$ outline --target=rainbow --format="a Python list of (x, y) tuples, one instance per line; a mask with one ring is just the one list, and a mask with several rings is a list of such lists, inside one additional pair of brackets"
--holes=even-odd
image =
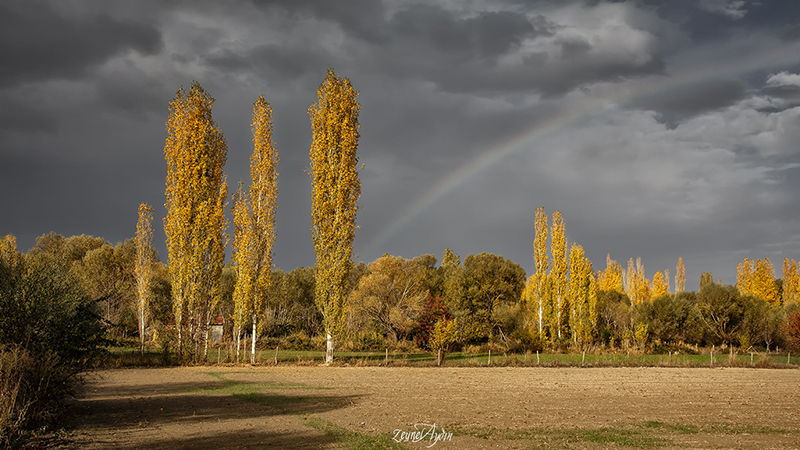
[(757, 70), (765, 70), (776, 67), (789, 65), (800, 62), (800, 42), (787, 46), (778, 46), (769, 52), (761, 52), (746, 58), (737, 55), (697, 65), (693, 69), (678, 76), (654, 76), (638, 82), (630, 83), (603, 96), (592, 99), (536, 124), (524, 132), (477, 156), (448, 175), (391, 221), (389, 226), (381, 230), (365, 247), (365, 254), (372, 254), (415, 219), (445, 196), (499, 161), (513, 154), (535, 148), (537, 140), (559, 132), (567, 127), (614, 109), (618, 106), (651, 96), (664, 94), (698, 82), (739, 75)]

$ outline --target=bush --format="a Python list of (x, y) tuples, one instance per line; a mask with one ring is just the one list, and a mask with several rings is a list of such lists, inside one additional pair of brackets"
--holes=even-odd
[(637, 307), (637, 320), (648, 325), (650, 333), (653, 339), (662, 341), (666, 343), (687, 342), (700, 342), (704, 332), (704, 325), (698, 309), (694, 303), (682, 296), (672, 296), (666, 295), (649, 302), (645, 302)]
[(790, 314), (783, 326), (783, 330), (787, 342), (787, 346), (794, 352), (800, 353), (800, 311), (796, 311)]
[(71, 392), (69, 387), (72, 374), (62, 363), (59, 357), (51, 352), (41, 355), (36, 355), (18, 345), (0, 346), (0, 448), (13, 447), (24, 435), (25, 430), (34, 429), (55, 421), (63, 410), (64, 400)]
[(9, 257), (0, 258), (0, 359), (0, 446), (12, 446), (26, 429), (33, 429), (53, 422), (57, 418), (75, 375), (99, 354), (105, 331), (96, 310), (96, 302), (89, 299), (82, 285), (65, 266), (47, 255), (39, 254), (24, 256), (17, 253)]
[(0, 261), (0, 317), (0, 345), (18, 344), (34, 354), (55, 353), (66, 364), (72, 365), (81, 364), (98, 353), (101, 345), (105, 343), (103, 337), (105, 330), (98, 313), (96, 303), (87, 296), (81, 283), (68, 271), (58, 264), (54, 264), (44, 255), (22, 257), (18, 262)]

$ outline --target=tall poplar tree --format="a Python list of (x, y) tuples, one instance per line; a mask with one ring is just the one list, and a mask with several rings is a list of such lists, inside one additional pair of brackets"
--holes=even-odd
[(311, 105), (308, 111), (312, 126), (312, 143), (310, 151), (310, 175), (312, 179), (312, 235), (316, 257), (316, 282), (315, 299), (323, 317), (323, 323), (327, 339), (326, 363), (332, 363), (335, 341), (340, 338), (345, 322), (345, 311), (353, 244), (356, 227), (357, 202), (362, 191), (357, 169), (357, 154), (360, 104), (356, 101), (358, 93), (347, 78), (339, 78), (332, 69), (328, 69), (326, 77), (317, 90), (317, 101)]
[(590, 342), (596, 321), (597, 311), (597, 290), (591, 261), (585, 256), (584, 249), (578, 243), (573, 243), (569, 253), (570, 276), (568, 286), (568, 294), (570, 310), (570, 328), (573, 342), (584, 344)]
[(533, 309), (540, 339), (542, 338), (545, 330), (546, 320), (546, 307), (548, 294), (548, 278), (547, 273), (549, 262), (547, 254), (547, 249), (548, 219), (544, 207), (538, 207), (535, 212), (535, 233), (533, 242), (535, 267), (536, 271), (529, 279), (528, 284), (533, 288), (525, 290), (529, 292), (532, 291), (532, 295), (525, 295), (529, 302), (529, 307)]
[(664, 272), (656, 271), (653, 277), (652, 284), (652, 290), (651, 294), (652, 300), (669, 294), (669, 273), (665, 270)]
[(685, 269), (684, 264), (681, 257), (679, 257), (678, 262), (676, 267), (675, 284), (675, 294), (685, 291)]
[(616, 291), (623, 294), (625, 292), (623, 280), (623, 270), (621, 265), (616, 261), (611, 259), (609, 252), (606, 259), (606, 264), (607, 266), (605, 271), (598, 271), (597, 288), (603, 291)]
[(782, 274), (783, 290), (783, 303), (785, 304), (794, 303), (800, 301), (800, 273), (798, 273), (798, 266), (796, 261), (785, 258), (783, 264)]
[(237, 272), (237, 279), (234, 289), (234, 327), (237, 343), (237, 362), (239, 358), (239, 351), (244, 322), (249, 319), (252, 325), (251, 348), (251, 363), (255, 363), (255, 346), (259, 321), (263, 320), (264, 299), (271, 284), (272, 254), (275, 238), (275, 219), (278, 191), (277, 184), (279, 157), (272, 141), (272, 109), (262, 95), (254, 103), (251, 127), (253, 135), (254, 150), (250, 160), (251, 183), (248, 196), (240, 185), (234, 197), (232, 212), (234, 223), (233, 261)]
[(772, 305), (781, 305), (781, 298), (775, 283), (775, 269), (768, 257), (756, 261), (753, 274), (753, 280), (751, 284), (752, 294), (765, 300)]
[(567, 247), (564, 222), (560, 211), (555, 211), (552, 216), (551, 231), (551, 243), (552, 265), (550, 272), (550, 276), (553, 284), (552, 299), (551, 336), (561, 338), (563, 332), (567, 332), (569, 325), (568, 323), (569, 311), (568, 299), (566, 294), (567, 288), (567, 274), (568, 270)]
[(141, 343), (141, 354), (144, 354), (146, 322), (149, 310), (150, 284), (154, 274), (153, 265), (155, 261), (155, 251), (153, 247), (153, 231), (152, 226), (153, 208), (143, 203), (139, 205), (138, 214), (138, 218), (136, 235), (135, 239), (136, 249), (135, 272), (137, 295), (137, 308), (139, 331)]
[[(169, 115), (166, 127), (168, 134), (164, 149), (167, 171), (165, 197), (167, 214), (164, 220), (167, 243), (169, 270), (172, 283), (173, 308), (178, 336), (178, 354), (183, 355), (185, 338), (197, 346), (199, 335), (203, 334), (207, 350), (209, 322), (219, 295), (219, 282), (224, 260), (225, 232), (226, 221), (224, 212), (227, 195), (227, 185), (223, 171), (227, 155), (227, 146), (223, 135), (212, 118), (211, 111), (214, 100), (197, 82), (193, 82), (188, 93), (181, 87), (169, 107)], [(188, 325), (188, 337), (183, 331)]]

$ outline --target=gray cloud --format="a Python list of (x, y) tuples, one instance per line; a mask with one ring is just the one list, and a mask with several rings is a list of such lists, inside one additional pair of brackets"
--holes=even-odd
[[(307, 174), (310, 127), (306, 111), (328, 66), (354, 81), (362, 107), (360, 158), (366, 165), (355, 251), (367, 262), (385, 252), (410, 257), (426, 252), (439, 256), (446, 245), (463, 256), (484, 251), (501, 254), (532, 270), (533, 212), (538, 205), (564, 213), (568, 238), (582, 244), (599, 270), (608, 252), (621, 263), (641, 255), (648, 271), (672, 269), (682, 255), (692, 281), (705, 269), (731, 283), (741, 257), (796, 258), (800, 251), (797, 172), (800, 117), (795, 86), (775, 84), (796, 77), (798, 59), (788, 26), (800, 19), (793, 8), (753, 5), (740, 20), (701, 10), (696, 2), (492, 1), (463, 3), (362, 1), (340, 3), (284, 0), (248, 3), (184, 2), (89, 3), (5, 2), (0, 21), (16, 19), (1, 30), (27, 39), (3, 38), (0, 47), (0, 74), (0, 144), (0, 234), (15, 233), (25, 249), (42, 233), (95, 234), (114, 242), (133, 235), (139, 202), (154, 204), (159, 220), (163, 215), (164, 165), (162, 152), (168, 103), (179, 86), (198, 80), (216, 99), (214, 115), (230, 146), (226, 171), (231, 186), (248, 178), (251, 103), (262, 93), (273, 106), (276, 142), (281, 158), (275, 263), (286, 270), (314, 263), (310, 234), (310, 183)], [(414, 207), (435, 194), (437, 199), (421, 210)], [(396, 232), (377, 242), (391, 228)]]
[(158, 51), (161, 46), (160, 34), (154, 27), (136, 23), (120, 21), (103, 14), (87, 17), (69, 18), (42, 1), (12, 1), (0, 3), (0, 86), (46, 79), (75, 78), (84, 74), (87, 68), (100, 64), (116, 54), (130, 50), (149, 54)]
[(746, 96), (746, 84), (739, 80), (713, 79), (674, 87), (667, 90), (640, 97), (631, 102), (631, 106), (644, 109), (656, 111), (665, 122), (674, 124), (689, 117), (730, 106)]

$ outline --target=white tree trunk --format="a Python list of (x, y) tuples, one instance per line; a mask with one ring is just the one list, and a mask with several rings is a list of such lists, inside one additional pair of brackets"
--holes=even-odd
[(327, 340), (326, 355), (325, 364), (329, 364), (333, 362), (334, 350), (334, 340), (332, 335), (328, 334), (327, 335)]
[(256, 317), (254, 313), (253, 318), (252, 330), (251, 349), (251, 364), (255, 364), (255, 358), (256, 336)]

